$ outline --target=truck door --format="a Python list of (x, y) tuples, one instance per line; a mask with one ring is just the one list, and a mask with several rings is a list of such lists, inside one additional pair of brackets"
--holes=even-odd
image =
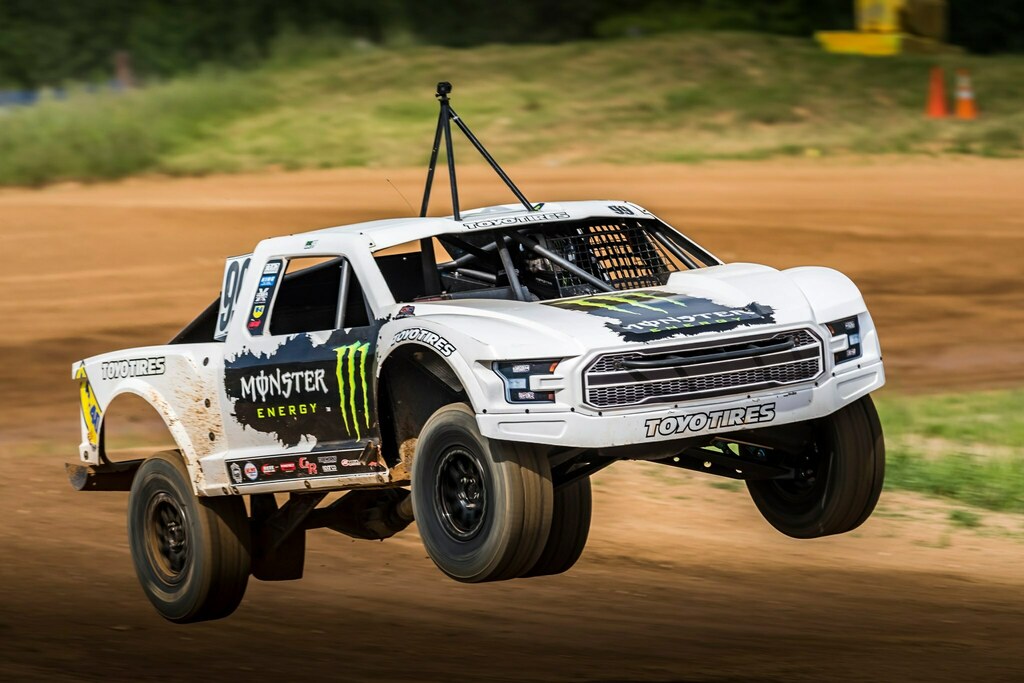
[(348, 261), (341, 258), (321, 259), (271, 259), (264, 268), (250, 306), (239, 313), (247, 316), (241, 339), (231, 341), (224, 360), (225, 418), (236, 423), (228, 467), (235, 484), (259, 483), (290, 478), (360, 474), (385, 469), (361, 455), (377, 452), (366, 445), (379, 441), (373, 387), (376, 338), (379, 326), (372, 318), (357, 277)]

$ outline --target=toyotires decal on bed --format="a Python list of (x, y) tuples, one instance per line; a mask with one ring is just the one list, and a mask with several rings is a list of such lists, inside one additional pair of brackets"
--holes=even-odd
[(728, 306), (709, 299), (653, 290), (608, 293), (552, 302), (549, 305), (608, 318), (607, 327), (628, 341), (647, 341), (681, 335), (689, 335), (712, 331), (725, 331), (744, 326), (775, 323), (773, 308), (753, 302), (741, 307)]

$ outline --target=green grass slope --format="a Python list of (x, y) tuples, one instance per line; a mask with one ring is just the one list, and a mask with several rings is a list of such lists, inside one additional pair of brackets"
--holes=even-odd
[[(682, 33), (651, 37), (537, 46), (490, 46), (461, 50), (430, 47), (379, 48), (335, 45), (313, 50), (319, 57), (279, 58), (251, 72), (208, 72), (120, 95), (82, 95), (18, 111), (0, 110), (0, 184), (36, 184), (69, 179), (105, 179), (146, 172), (189, 174), (281, 168), (420, 165), (425, 161), (435, 121), (434, 82), (448, 79), (455, 84), (453, 104), (502, 161), (641, 163), (763, 158), (782, 155), (941, 154), (1024, 156), (1024, 58), (963, 56), (879, 58), (827, 55), (810, 41), (756, 34)], [(972, 69), (982, 116), (975, 122), (927, 120), (923, 115), (929, 67), (934, 63)]]
[(979, 507), (1008, 512), (1024, 512), (1024, 390), (1014, 390), (928, 396), (902, 396), (882, 393), (876, 401), (885, 434), (887, 449), (887, 485), (894, 488), (947, 497)]

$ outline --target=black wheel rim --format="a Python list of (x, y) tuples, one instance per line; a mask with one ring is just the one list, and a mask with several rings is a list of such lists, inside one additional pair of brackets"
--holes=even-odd
[(793, 479), (773, 479), (771, 483), (777, 497), (791, 507), (802, 509), (808, 509), (818, 506), (823, 499), (827, 488), (829, 475), (831, 469), (832, 445), (827, 435), (819, 431), (817, 440), (791, 462), (794, 469)]
[(166, 492), (160, 492), (151, 499), (147, 507), (146, 520), (146, 545), (150, 563), (164, 581), (169, 584), (176, 584), (186, 576), (191, 557), (186, 513), (179, 502)]
[(476, 457), (468, 451), (459, 446), (448, 450), (440, 460), (436, 478), (435, 505), (442, 527), (449, 536), (458, 541), (468, 541), (478, 534), (483, 524), (487, 505), (487, 493), (482, 469)]

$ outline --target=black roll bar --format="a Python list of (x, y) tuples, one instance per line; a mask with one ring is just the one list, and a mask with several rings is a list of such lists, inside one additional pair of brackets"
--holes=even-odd
[(531, 238), (517, 232), (510, 232), (509, 236), (514, 240), (530, 251), (545, 258), (596, 287), (600, 290), (606, 292), (613, 292), (617, 291), (612, 285), (596, 277), (555, 253), (547, 249)]

